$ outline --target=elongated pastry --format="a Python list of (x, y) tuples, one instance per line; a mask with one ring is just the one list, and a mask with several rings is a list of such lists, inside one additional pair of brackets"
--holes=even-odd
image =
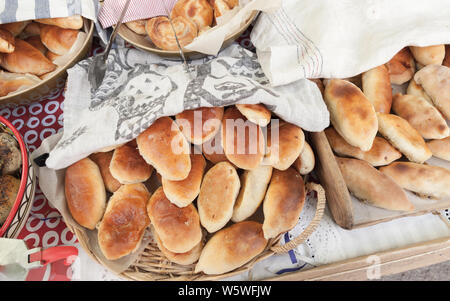
[(130, 184), (139, 183), (147, 181), (150, 177), (153, 171), (153, 167), (147, 164), (146, 162), (139, 153), (137, 149), (127, 145), (123, 145), (115, 149), (112, 156), (109, 168), (112, 176), (122, 184)]
[(266, 191), (272, 175), (272, 166), (262, 165), (250, 171), (244, 171), (240, 178), (241, 188), (233, 209), (233, 214), (231, 220), (234, 222), (239, 222), (244, 220), (254, 214), (262, 202), (266, 193)]
[(136, 140), (140, 154), (148, 164), (152, 165), (163, 177), (169, 180), (180, 181), (188, 177), (191, 168), (190, 153), (190, 146), (174, 121), (168, 117), (162, 117), (157, 120), (146, 130), (139, 135)]
[(293, 168), (290, 168), (284, 171), (274, 170), (272, 176), (263, 204), (264, 218), (263, 229), (265, 238), (268, 239), (277, 237), (280, 234), (290, 230), (297, 224), (304, 204), (306, 195), (304, 183), (300, 174)]
[(428, 65), (423, 68), (415, 74), (414, 78), (416, 82), (422, 86), (425, 91), (431, 98), (435, 106), (444, 116), (448, 120), (450, 120), (450, 68), (444, 66), (436, 65)]
[(21, 36), (21, 38), (23, 34), (26, 38), (33, 36), (40, 36), (40, 24), (36, 22), (30, 22), (24, 29)]
[(33, 36), (29, 37), (24, 40), (35, 48), (39, 50), (45, 56), (48, 50), (44, 44), (42, 42), (40, 36)]
[(415, 70), (415, 62), (413, 57), (408, 47), (405, 47), (394, 56), (386, 65), (390, 75), (390, 79), (392, 84), (401, 85), (406, 82), (410, 80), (414, 76)]
[(444, 160), (450, 161), (450, 137), (446, 137), (448, 138), (438, 140), (434, 140), (427, 142), (427, 145), (433, 154), (433, 156)]
[(364, 93), (367, 98), (373, 105), (376, 112), (389, 113), (391, 109), (392, 101), (392, 91), (389, 72), (385, 65), (382, 65), (367, 71), (362, 74), (362, 89)]
[(14, 51), (15, 47), (15, 39), (13, 35), (8, 31), (4, 29), (0, 29), (0, 52), (5, 53), (11, 53)]
[(413, 56), (417, 62), (424, 66), (434, 64), (441, 65), (444, 59), (445, 55), (445, 45), (432, 45), (434, 46), (421, 47), (411, 46), (409, 47)]
[(25, 28), (31, 21), (18, 21), (20, 22), (16, 22), (3, 24), (0, 25), (0, 28), (8, 31), (15, 37), (22, 33), (22, 32)]
[(222, 123), (221, 134), (222, 132), (222, 146), (225, 154), (229, 161), (239, 168), (249, 170), (253, 169), (259, 166), (263, 159), (264, 155), (264, 136), (261, 127), (247, 120), (239, 111), (236, 107), (229, 107), (225, 111)]
[(155, 17), (148, 20), (146, 24), (146, 30), (152, 42), (159, 48), (165, 50), (178, 50), (177, 37), (181, 47), (183, 47), (191, 43), (198, 35), (198, 30), (196, 24), (192, 21), (182, 16), (179, 16), (171, 20), (176, 32), (176, 37), (175, 37), (172, 26), (167, 17), (160, 16), (162, 17)]
[(262, 104), (235, 104), (236, 108), (250, 121), (262, 127), (266, 126), (270, 123), (271, 117), (271, 112)]
[(431, 151), (428, 148), (424, 140), (417, 130), (416, 130), (404, 119), (396, 115), (390, 114), (377, 113), (379, 125), (379, 132), (384, 137), (397, 149), (401, 152), (411, 161), (419, 163), (422, 163), (429, 159), (432, 155)]
[(35, 76), (30, 74), (12, 73), (0, 71), (0, 97), (8, 95), (10, 93), (20, 90), (28, 88), (41, 82), (39, 78)]
[(305, 145), (302, 152), (301, 153), (294, 163), (293, 166), (301, 175), (306, 175), (308, 174), (314, 169), (315, 165), (315, 158), (314, 153), (310, 145), (305, 141)]
[(183, 180), (179, 181), (174, 181), (168, 180), (162, 177), (162, 186), (165, 194), (168, 199), (173, 203), (179, 207), (184, 207), (192, 203), (199, 194), (204, 172), (206, 166), (206, 162), (204, 158), (201, 154), (190, 154), (191, 162), (191, 169), (189, 174), (187, 178)]
[(146, 24), (147, 20), (143, 19), (144, 20), (138, 20), (127, 22), (125, 23), (128, 28), (134, 32), (140, 35), (145, 35), (147, 34), (146, 29)]
[(429, 103), (423, 98), (411, 95), (396, 94), (394, 97), (393, 110), (397, 115), (403, 118), (426, 139), (442, 139), (448, 137), (450, 134), (450, 128), (448, 127), (446, 122), (438, 110), (433, 105)]
[(387, 166), (380, 168), (380, 171), (393, 179), (397, 184), (406, 189), (422, 195), (440, 199), (441, 198), (450, 197), (450, 170), (441, 167), (424, 164), (419, 164), (411, 162), (395, 162)]
[(253, 221), (244, 221), (235, 224), (218, 232), (212, 236), (203, 249), (198, 262), (195, 268), (195, 273), (202, 272), (211, 275), (222, 274), (233, 270), (242, 266), (261, 253), (266, 248), (268, 241), (264, 238), (261, 224)]
[(214, 17), (213, 13), (213, 9), (207, 0), (179, 0), (172, 9), (171, 16), (172, 19), (176, 18), (180, 16), (192, 20), (196, 25), (199, 30), (206, 26), (211, 26)]
[(109, 192), (113, 193), (118, 189), (120, 188), (121, 184), (118, 180), (113, 177), (110, 171), (110, 163), (113, 156), (113, 151), (109, 151), (111, 152), (100, 152), (92, 154), (88, 157), (92, 160), (97, 164), (100, 170), (103, 180), (105, 187)]
[(286, 170), (291, 166), (300, 155), (304, 148), (305, 144), (305, 137), (301, 128), (286, 122), (282, 121), (277, 125), (272, 123), (267, 132), (267, 148), (265, 158), (265, 163), (270, 164), (275, 168), (279, 170)]
[(358, 87), (351, 83), (345, 80), (333, 79), (328, 82), (325, 89), (324, 99), (330, 112), (330, 116), (331, 122), (338, 133), (351, 145), (359, 148), (364, 151), (370, 150), (378, 129), (378, 123), (376, 113), (372, 104)]
[(139, 248), (145, 230), (150, 222), (146, 210), (146, 205), (151, 195), (143, 184), (139, 183), (137, 184), (129, 184), (121, 186), (112, 196), (109, 201), (103, 218), (98, 227), (98, 242), (101, 250), (105, 257), (110, 260), (116, 260), (133, 252)]
[(83, 26), (83, 18), (79, 15), (74, 15), (74, 16), (55, 18), (48, 18), (38, 19), (34, 21), (43, 24), (58, 26), (58, 27), (66, 29), (73, 29), (78, 30), (82, 28)]
[(231, 164), (232, 164), (228, 159), (225, 154), (222, 145), (222, 134), (219, 132), (214, 138), (202, 144), (202, 151), (205, 158), (209, 161), (214, 164), (225, 161), (230, 163)]
[(93, 230), (101, 219), (105, 210), (106, 202), (106, 191), (100, 171), (97, 165), (90, 158), (85, 158), (67, 167), (65, 174), (65, 194), (68, 207), (72, 216), (77, 223), (86, 228)]
[(358, 159), (349, 159), (336, 157), (336, 159), (344, 179), (350, 192), (361, 201), (373, 206), (390, 210), (401, 211), (410, 211), (414, 209), (414, 205), (409, 200), (404, 190), (392, 179), (379, 171), (366, 162)]
[(233, 208), (241, 186), (239, 177), (234, 167), (229, 162), (220, 162), (213, 167), (205, 174), (197, 201), (197, 205), (202, 226), (210, 233), (212, 233), (217, 231), (224, 227), (231, 218), (233, 214)]
[(16, 39), (15, 51), (12, 53), (2, 54), (2, 58), (0, 61), (0, 66), (11, 72), (16, 73), (30, 73), (39, 76), (50, 72), (55, 70), (56, 66), (51, 62), (37, 49), (32, 46), (28, 43), (20, 39)]
[(147, 210), (151, 223), (165, 248), (174, 253), (184, 253), (189, 251), (199, 244), (202, 238), (202, 231), (200, 225), (200, 221), (198, 213), (195, 207), (191, 204), (185, 207), (181, 208), (170, 202), (165, 195), (162, 186), (154, 192), (149, 201), (147, 206)]
[(433, 102), (429, 95), (428, 95), (422, 87), (422, 86), (416, 83), (414, 79), (411, 79), (407, 88), (407, 93), (408, 95), (412, 95), (424, 98), (425, 100), (431, 104), (433, 104)]
[(43, 44), (52, 52), (58, 55), (63, 55), (69, 52), (69, 51), (77, 39), (79, 32), (78, 30), (60, 28), (56, 26), (48, 25), (41, 26), (40, 37)]
[(176, 115), (176, 121), (181, 131), (188, 141), (197, 145), (205, 143), (216, 136), (220, 129), (223, 116), (224, 108), (222, 107), (202, 107), (194, 110), (187, 110)]
[(373, 166), (380, 166), (387, 165), (398, 159), (402, 157), (402, 154), (397, 150), (387, 141), (381, 137), (375, 137), (375, 139), (372, 147), (369, 151), (365, 152), (362, 151), (358, 148), (354, 147), (349, 144), (331, 127), (327, 129), (326, 128), (325, 133), (332, 149), (337, 155), (347, 157), (351, 157), (366, 161)]

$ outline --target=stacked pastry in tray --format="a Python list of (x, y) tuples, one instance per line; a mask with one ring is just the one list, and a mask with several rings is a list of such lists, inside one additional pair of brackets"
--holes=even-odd
[(414, 210), (414, 206), (406, 195), (405, 190), (410, 191), (422, 197), (437, 199), (448, 199), (450, 195), (450, 169), (426, 163), (432, 156), (448, 161), (450, 160), (450, 130), (449, 126), (450, 112), (450, 49), (443, 44), (429, 47), (406, 47), (393, 57), (389, 62), (350, 79), (338, 79), (324, 80), (324, 99), (330, 112), (332, 126), (325, 131), (330, 145), (337, 157), (337, 161), (349, 190), (356, 198), (371, 205), (390, 210), (408, 211)]
[(163, 50), (167, 50), (171, 51), (179, 49), (177, 43), (174, 33), (175, 32), (181, 47), (188, 45), (198, 36), (212, 27), (216, 24), (216, 19), (228, 11), (239, 5), (239, 0), (179, 0), (172, 9), (170, 17), (171, 21), (165, 16), (160, 16), (148, 19), (128, 22), (126, 24), (129, 29), (138, 34), (148, 36), (155, 46)]
[[(242, 266), (263, 251), (270, 240), (291, 229), (296, 225), (305, 201), (305, 186), (302, 176), (311, 172), (315, 164), (313, 151), (306, 141), (302, 129), (294, 125), (272, 117), (271, 113), (263, 104), (249, 105), (242, 104), (228, 107), (199, 108), (182, 112), (174, 117), (161, 117), (134, 140), (109, 151), (95, 153), (67, 168), (65, 176), (65, 190), (68, 207), (73, 217), (80, 225), (90, 229), (98, 228), (98, 240), (101, 251), (107, 259), (114, 260), (130, 254), (138, 247), (145, 230), (149, 227), (162, 253), (172, 262), (183, 265), (189, 265), (198, 261), (194, 271), (209, 274), (222, 274)], [(153, 185), (155, 177), (158, 183)]]
[(22, 159), (18, 144), (13, 135), (3, 128), (0, 128), (0, 227), (6, 220), (16, 200), (20, 184), (20, 169), (22, 165)]
[(24, 89), (39, 83), (58, 68), (58, 59), (63, 57), (69, 53), (79, 37), (80, 30), (83, 26), (83, 18), (80, 16), (71, 16), (73, 17), (33, 20), (4, 24), (0, 24), (0, 68), (0, 97), (5, 96), (13, 92)]

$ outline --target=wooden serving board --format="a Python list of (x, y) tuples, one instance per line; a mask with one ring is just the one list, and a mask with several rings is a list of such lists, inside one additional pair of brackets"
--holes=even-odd
[[(395, 211), (387, 210), (368, 205), (360, 201), (350, 194), (340, 171), (333, 152), (329, 144), (326, 136), (323, 131), (318, 133), (311, 133), (311, 142), (319, 161), (316, 166), (316, 171), (322, 185), (326, 189), (327, 202), (333, 217), (336, 223), (343, 228), (350, 229), (365, 227), (403, 217), (410, 216), (420, 215), (445, 209), (450, 207), (450, 198), (438, 200), (419, 197), (413, 193), (406, 191), (409, 199), (415, 206), (415, 210), (408, 212)], [(449, 168), (450, 163), (436, 158), (431, 158), (426, 164), (436, 165)]]

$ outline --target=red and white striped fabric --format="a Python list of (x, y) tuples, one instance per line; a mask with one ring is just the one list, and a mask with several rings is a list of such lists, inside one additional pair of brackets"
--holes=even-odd
[[(167, 16), (165, 5), (170, 12), (178, 0), (132, 0), (124, 17), (123, 23), (131, 21), (150, 18), (163, 15)], [(99, 12), (98, 18), (103, 28), (107, 28), (117, 23), (123, 8), (127, 0), (105, 0)]]

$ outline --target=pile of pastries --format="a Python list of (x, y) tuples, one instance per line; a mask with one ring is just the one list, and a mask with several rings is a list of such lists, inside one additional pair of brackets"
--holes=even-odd
[(249, 105), (239, 104), (227, 107), (205, 107), (185, 111), (173, 117), (161, 117), (134, 140), (109, 150), (92, 154), (68, 167), (65, 173), (65, 194), (68, 207), (74, 220), (86, 229), (97, 229), (99, 248), (108, 260), (116, 260), (137, 250), (146, 229), (150, 230), (160, 250), (169, 261), (182, 265), (196, 264), (195, 271), (210, 274), (222, 274), (244, 265), (263, 251), (271, 239), (293, 228), (297, 223), (305, 201), (305, 186), (302, 176), (311, 172), (315, 164), (314, 153), (306, 140), (302, 128), (272, 117), (271, 112), (262, 104)]
[(21, 153), (19, 149), (19, 146), (13, 135), (8, 132), (4, 129), (0, 127), (0, 226), (5, 222), (16, 200), (20, 184), (20, 177), (19, 173), (22, 163)]
[[(406, 195), (405, 189), (423, 197), (437, 199), (450, 198), (450, 169), (425, 163), (433, 156), (450, 162), (450, 45), (437, 45), (428, 47), (406, 47), (394, 56), (389, 62), (350, 79), (328, 79), (323, 81), (322, 89), (325, 102), (330, 112), (331, 127), (325, 130), (330, 145), (337, 157), (337, 161), (350, 192), (357, 198), (371, 205), (390, 210), (408, 211), (414, 210), (414, 206)], [(393, 88), (404, 88), (405, 94), (393, 92)]]
[(179, 49), (177, 43), (174, 33), (175, 32), (181, 47), (188, 45), (198, 36), (208, 30), (216, 24), (216, 19), (239, 5), (239, 0), (179, 0), (172, 9), (170, 17), (170, 22), (168, 17), (164, 16), (158, 16), (153, 18), (142, 20), (138, 20), (125, 23), (130, 30), (140, 35), (148, 36), (155, 46), (163, 50), (175, 51)]
[(83, 18), (78, 15), (71, 17), (33, 20), (10, 23), (0, 25), (0, 98), (18, 90), (25, 89), (42, 81), (49, 74), (56, 70), (58, 65), (55, 61), (69, 52), (77, 40), (79, 32), (83, 25)]

